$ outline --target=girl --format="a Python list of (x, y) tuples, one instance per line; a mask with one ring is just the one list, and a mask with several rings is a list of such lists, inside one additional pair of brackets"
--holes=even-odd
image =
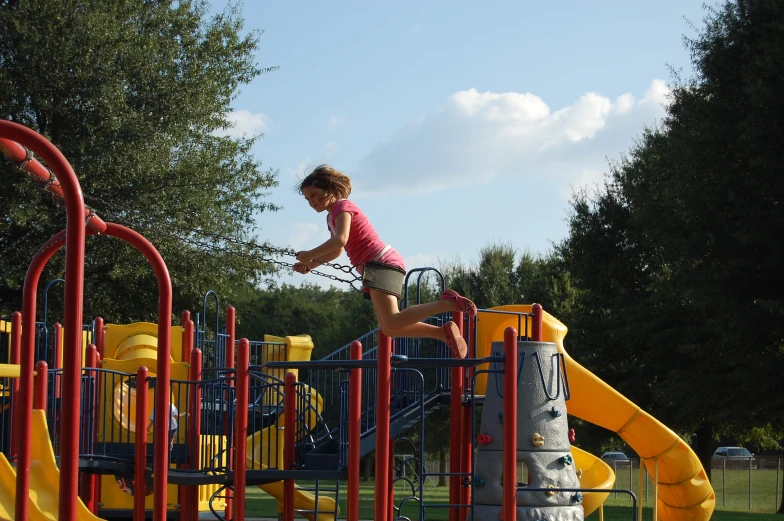
[(390, 246), (383, 243), (366, 217), (357, 206), (347, 199), (351, 191), (350, 177), (327, 165), (320, 165), (303, 179), (297, 188), (314, 210), (320, 213), (327, 211), (327, 225), (332, 236), (326, 242), (310, 250), (296, 253), (298, 262), (293, 266), (295, 271), (305, 274), (325, 262), (330, 262), (341, 255), (344, 248), (352, 264), (362, 274), (363, 288), (366, 297), (371, 300), (382, 332), (390, 337), (424, 337), (444, 341), (458, 358), (465, 358), (467, 351), (467, 346), (456, 324), (450, 320), (441, 327), (420, 322), (433, 315), (448, 311), (462, 311), (474, 317), (478, 310), (472, 301), (449, 289), (442, 293), (440, 300), (398, 310), (398, 300), (402, 295), (402, 286), (406, 271), (402, 256)]

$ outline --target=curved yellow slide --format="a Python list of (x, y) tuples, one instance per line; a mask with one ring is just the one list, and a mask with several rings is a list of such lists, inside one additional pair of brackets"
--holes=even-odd
[[(708, 521), (715, 507), (715, 494), (700, 461), (685, 441), (676, 434), (572, 359), (563, 348), (563, 340), (567, 332), (566, 326), (545, 312), (543, 318), (543, 340), (557, 344), (559, 352), (564, 355), (571, 395), (570, 400), (566, 402), (568, 413), (617, 433), (640, 457), (649, 475), (653, 478), (658, 474), (658, 486), (657, 521)], [(503, 331), (507, 326), (519, 327), (517, 315), (494, 313), (480, 314), (476, 335), (477, 341), (477, 356), (487, 356), (492, 341), (503, 340)], [(492, 308), (497, 311), (517, 313), (531, 313), (532, 305), (510, 305)], [(487, 376), (477, 380), (477, 394), (483, 394)]]
[[(607, 463), (593, 455), (575, 446), (571, 446), (571, 452), (574, 462), (574, 468), (577, 469), (578, 477), (582, 488), (603, 489), (611, 489), (615, 481), (615, 474), (612, 469)], [(587, 516), (599, 508), (609, 496), (609, 492), (605, 493), (597, 493), (593, 492), (584, 494), (582, 504), (584, 511), (584, 516)]]
[[(50, 440), (44, 410), (32, 410), (32, 426), (30, 436), (31, 450), (29, 521), (50, 521), (59, 519), (59, 482), (60, 474)], [(0, 520), (15, 520), (15, 513), (16, 473), (3, 454), (0, 454)], [(102, 521), (88, 510), (81, 500), (77, 498), (77, 519), (83, 521)]]

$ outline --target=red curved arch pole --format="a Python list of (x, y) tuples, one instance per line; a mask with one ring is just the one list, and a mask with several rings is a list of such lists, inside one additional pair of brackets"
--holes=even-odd
[[(105, 234), (128, 242), (144, 255), (155, 272), (159, 291), (158, 314), (159, 360), (169, 360), (171, 353), (171, 328), (172, 294), (171, 283), (167, 268), (161, 256), (152, 244), (135, 231), (114, 223), (106, 223)], [(61, 231), (44, 244), (31, 262), (25, 280), (23, 302), (23, 316), (36, 316), (36, 295), (41, 273), (53, 254), (65, 243), (66, 231)], [(168, 459), (168, 440), (164, 435), (154, 439), (154, 458), (155, 494), (153, 516), (154, 521), (164, 521), (166, 514), (166, 494)], [(169, 409), (170, 380), (170, 366), (166, 363), (158, 367), (157, 386), (162, 391), (156, 393), (156, 409), (165, 411)], [(22, 375), (25, 371), (24, 362), (28, 358), (32, 368), (35, 321), (23, 321)], [(76, 460), (77, 478), (78, 474), (79, 394), (75, 406), (70, 410), (63, 408), (68, 416), (72, 411), (77, 418), (76, 427), (71, 433), (78, 446), (67, 454), (61, 449), (61, 469), (63, 460), (72, 456)], [(77, 349), (64, 348), (63, 353), (64, 362), (75, 353), (75, 365), (77, 376), (81, 371), (81, 322), (77, 327), (80, 339)], [(76, 506), (77, 489), (73, 486), (73, 495), (64, 497), (62, 476), (61, 474), (60, 515), (62, 520), (65, 512), (63, 506), (72, 503)], [(17, 480), (17, 497), (29, 498), (29, 476), (26, 480)], [(159, 428), (168, 433), (169, 414), (162, 414), (155, 420), (163, 423)], [(23, 386), (22, 393), (30, 395), (30, 403), (32, 408), (32, 385)], [(30, 438), (22, 436), (20, 440), (19, 458), (22, 456), (22, 441)], [(29, 446), (27, 446), (27, 467), (29, 475)], [(95, 235), (95, 230), (88, 230), (87, 235)], [(60, 439), (67, 433), (64, 425)]]
[[(65, 202), (67, 219), (66, 230), (67, 234), (64, 319), (65, 335), (63, 390), (62, 395), (64, 408), (60, 466), (60, 520), (65, 521), (76, 521), (77, 512), (78, 460), (78, 433), (79, 423), (78, 410), (80, 385), (81, 325), (83, 305), (84, 249), (85, 235), (84, 200), (78, 180), (71, 166), (57, 148), (40, 134), (24, 126), (8, 121), (0, 121), (0, 137), (15, 141), (36, 153), (57, 176)], [(19, 489), (29, 490), (30, 451), (29, 436), (20, 436), (17, 466), (17, 483), (16, 514), (19, 519), (28, 519), (28, 493), (20, 494)], [(23, 389), (33, 387), (33, 349), (23, 350), (20, 362), (20, 382)], [(19, 427), (21, 433), (29, 433), (31, 428), (32, 408), (32, 393), (25, 393), (20, 404)], [(29, 310), (23, 296), (23, 331), (28, 331), (26, 339), (34, 339), (35, 313)], [(25, 285), (25, 295), (29, 295), (29, 288)]]

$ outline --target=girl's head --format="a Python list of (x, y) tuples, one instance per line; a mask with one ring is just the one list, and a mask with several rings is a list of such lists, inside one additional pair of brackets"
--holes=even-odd
[(347, 198), (351, 192), (351, 185), (350, 178), (338, 170), (328, 165), (320, 165), (304, 178), (296, 187), (299, 193), (303, 195), (308, 201), (311, 207), (320, 212), (326, 209), (338, 200)]

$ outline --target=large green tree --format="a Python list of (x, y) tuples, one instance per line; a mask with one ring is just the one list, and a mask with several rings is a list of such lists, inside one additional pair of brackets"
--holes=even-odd
[(647, 129), (628, 155), (612, 165), (606, 184), (594, 194), (578, 194), (574, 201), (569, 235), (560, 249), (582, 293), (582, 314), (574, 325), (580, 330), (580, 349), (592, 355), (586, 364), (660, 419), (692, 440), (707, 471), (715, 440), (726, 435), (762, 446), (771, 444), (784, 426), (782, 396), (777, 390), (784, 365), (784, 288), (780, 282), (784, 260), (780, 238), (784, 230), (784, 98), (784, 76), (779, 65), (784, 59), (784, 5), (773, 0), (737, 0), (710, 10), (699, 35), (686, 43), (692, 54), (694, 76), (686, 80), (676, 79), (666, 117), (659, 128)]
[[(267, 189), (275, 184), (275, 172), (265, 171), (250, 151), (257, 136), (229, 137), (231, 105), (240, 88), (263, 72), (255, 62), (260, 33), (243, 31), (241, 14), (234, 6), (212, 16), (205, 1), (115, 0), (111, 1), (41, 0), (3, 0), (0, 9), (0, 116), (35, 129), (53, 142), (72, 164), (79, 178), (87, 202), (103, 219), (129, 225), (150, 239), (161, 252), (169, 268), (175, 289), (175, 310), (193, 306), (192, 299), (210, 288), (223, 288), (258, 277), (269, 266), (251, 257), (226, 253), (227, 242), (215, 237), (243, 240), (252, 235), (257, 213), (276, 208), (264, 198)], [(24, 272), (38, 246), (64, 226), (64, 212), (57, 205), (5, 160), (0, 160), (3, 189), (0, 193), (0, 315), (19, 308)], [(114, 239), (95, 237), (88, 239), (86, 262), (85, 318), (100, 314), (112, 321), (156, 319), (156, 284), (153, 274), (139, 254)], [(42, 280), (62, 275), (62, 257), (55, 257)]]

